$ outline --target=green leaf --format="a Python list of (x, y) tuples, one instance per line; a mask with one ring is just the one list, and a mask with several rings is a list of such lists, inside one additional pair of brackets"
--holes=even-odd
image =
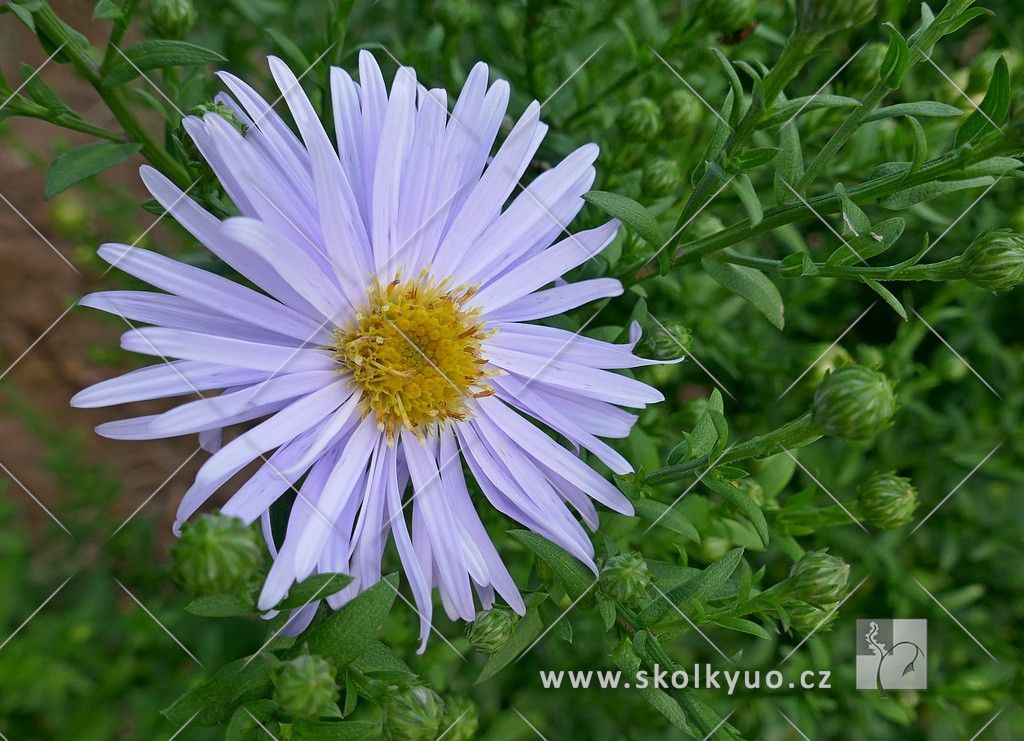
[(837, 95), (822, 94), (815, 96), (803, 96), (786, 101), (772, 109), (758, 124), (759, 129), (771, 128), (784, 124), (797, 115), (803, 115), (811, 111), (829, 108), (835, 108), (858, 107), (862, 104), (855, 98)]
[(126, 160), (141, 149), (141, 145), (136, 143), (120, 144), (106, 141), (91, 143), (63, 153), (56, 158), (48, 170), (44, 191), (44, 195), (48, 199), (87, 177), (97, 174)]
[(779, 273), (785, 278), (791, 278), (816, 275), (821, 271), (807, 252), (796, 252), (788, 255), (781, 260), (781, 265), (785, 269)]
[(865, 117), (864, 123), (902, 116), (931, 117), (958, 117), (963, 115), (963, 111), (957, 107), (936, 101), (919, 101), (915, 102), (904, 103), (878, 108)]
[(524, 617), (518, 621), (513, 634), (505, 644), (491, 656), (474, 684), (479, 684), (494, 676), (506, 666), (515, 660), (534, 643), (542, 633), (545, 627), (536, 606), (528, 609)]
[(730, 182), (730, 186), (739, 198), (749, 217), (751, 226), (755, 226), (760, 223), (763, 217), (763, 208), (749, 177), (744, 173), (739, 173), (734, 176)]
[(398, 579), (397, 574), (390, 574), (369, 589), (360, 594), (340, 610), (331, 614), (325, 621), (305, 634), (302, 644), (289, 649), (286, 656), (290, 658), (302, 651), (307, 644), (309, 652), (322, 655), (332, 661), (336, 668), (341, 670), (361, 655), (370, 644), (389, 613), (396, 596)]
[(69, 109), (64, 102), (36, 71), (36, 69), (26, 64), (22, 64), (21, 69), (24, 82), (24, 89), (31, 99), (55, 115), (61, 113), (70, 113)]
[(712, 278), (725, 288), (747, 300), (774, 326), (780, 330), (784, 328), (784, 307), (781, 296), (774, 284), (766, 275), (755, 269), (717, 261), (710, 258), (703, 258), (701, 264)]
[(311, 62), (302, 51), (298, 45), (287, 36), (276, 29), (268, 26), (265, 31), (280, 48), (290, 65), (297, 69), (307, 70), (313, 66)]
[(252, 701), (236, 708), (232, 716), (225, 735), (226, 741), (245, 741), (251, 733), (259, 731), (261, 734), (260, 724), (269, 725), (279, 708), (277, 703), (268, 699)]
[(730, 109), (729, 113), (724, 115), (729, 119), (732, 126), (736, 125), (740, 111), (743, 107), (742, 103), (745, 96), (742, 84), (731, 61), (716, 47), (712, 45), (711, 50), (724, 72), (729, 83), (731, 92), (734, 99), (740, 104)]
[(734, 159), (733, 164), (738, 171), (743, 172), (751, 170), (764, 165), (775, 159), (780, 150), (776, 147), (759, 147), (744, 151)]
[[(1024, 162), (1013, 157), (1001, 156), (995, 156), (973, 164), (968, 166), (961, 171), (960, 175), (964, 177), (991, 176), (998, 176), (1006, 174), (1018, 169), (1024, 166)], [(1016, 176), (1020, 173), (1012, 173)]]
[(871, 221), (864, 211), (857, 206), (846, 194), (845, 190), (841, 184), (837, 184), (835, 190), (841, 201), (843, 221), (847, 231), (855, 236), (860, 236), (865, 234), (871, 229)]
[(926, 132), (916, 117), (908, 114), (907, 118), (910, 124), (914, 134), (914, 143), (913, 158), (910, 170), (908, 174), (912, 174), (918, 171), (924, 164), (927, 158), (928, 150), (928, 145)]
[(205, 617), (231, 617), (256, 614), (260, 613), (251, 594), (219, 594), (202, 596), (194, 600), (184, 608), (191, 614)]
[(964, 122), (956, 132), (954, 143), (958, 147), (985, 134), (993, 133), (993, 129), (998, 127), (1008, 114), (1011, 94), (1007, 62), (1001, 56), (995, 65), (989, 87), (981, 104)]
[(735, 548), (699, 573), (671, 590), (663, 597), (659, 595), (640, 611), (638, 620), (642, 626), (653, 625), (675, 605), (685, 613), (687, 606), (694, 604), (701, 605), (712, 599), (725, 584), (738, 565), (743, 555), (743, 548)]
[(292, 734), (291, 738), (295, 741), (361, 741), (371, 739), (378, 739), (382, 737), (381, 724), (365, 721), (317, 720), (296, 718), (292, 725)]
[(723, 618), (712, 619), (712, 623), (731, 630), (737, 631), (758, 637), (764, 640), (770, 640), (771, 636), (763, 627), (749, 620), (737, 617), (721, 617)]
[(763, 467), (754, 475), (754, 479), (763, 487), (765, 500), (770, 500), (782, 492), (794, 475), (796, 467), (796, 461), (794, 457), (786, 453), (779, 453), (763, 460)]
[(859, 263), (867, 260), (889, 249), (903, 233), (905, 226), (905, 221), (900, 217), (893, 217), (868, 228), (865, 232), (838, 248), (830, 255), (825, 264), (831, 266), (839, 266)]
[(258, 657), (253, 659), (239, 659), (220, 668), (208, 679), (179, 697), (173, 704), (162, 712), (172, 723), (182, 727), (188, 721), (198, 726), (214, 726), (228, 721), (236, 706), (264, 698), (269, 695), (272, 688), (272, 680), (267, 662)]
[(123, 19), (123, 13), (120, 7), (112, 0), (99, 0), (95, 6), (93, 14), (93, 20), (110, 20), (119, 21)]
[(139, 43), (122, 50), (122, 54), (117, 54), (117, 61), (102, 78), (101, 85), (107, 88), (119, 86), (136, 78), (140, 74), (156, 68), (198, 65), (209, 63), (227, 61), (224, 57), (215, 51), (182, 41), (168, 40), (151, 40)]
[(760, 508), (753, 499), (730, 481), (719, 480), (713, 473), (700, 480), (706, 487), (719, 494), (734, 504), (753, 525), (763, 547), (768, 547), (770, 537), (767, 523), (763, 513)]
[(774, 189), (776, 204), (781, 206), (793, 197), (793, 193), (786, 183), (796, 183), (802, 178), (804, 171), (804, 165), (798, 128), (794, 126), (787, 126), (780, 129), (780, 152), (776, 162), (776, 174), (774, 180)]
[(683, 536), (694, 542), (700, 542), (700, 534), (686, 517), (679, 513), (672, 505), (649, 499), (639, 499), (633, 502), (635, 514), (645, 520), (652, 522), (656, 521), (658, 525)]
[(607, 599), (599, 599), (597, 604), (599, 613), (601, 617), (606, 631), (610, 630), (615, 625), (616, 617), (616, 609), (614, 601)]
[(994, 182), (994, 178), (987, 176), (959, 180), (930, 182), (903, 190), (878, 200), (878, 205), (891, 210), (901, 210), (921, 202), (940, 196), (959, 191), (989, 185)]
[(348, 575), (339, 573), (323, 573), (311, 576), (291, 588), (288, 594), (274, 609), (281, 610), (300, 608), (318, 599), (324, 599), (342, 590), (352, 582), (352, 577)]
[(575, 600), (593, 588), (595, 578), (594, 574), (580, 561), (544, 537), (527, 530), (510, 530), (509, 534), (533, 552), (550, 567), (570, 598)]
[(890, 88), (896, 89), (900, 87), (903, 75), (908, 67), (910, 60), (910, 52), (907, 42), (891, 23), (886, 23), (884, 26), (890, 37), (889, 45), (880, 69), (880, 81)]
[(665, 244), (665, 238), (657, 221), (644, 206), (629, 198), (616, 193), (601, 191), (591, 191), (583, 195), (584, 200), (588, 201), (609, 215), (619, 220), (655, 249), (659, 249)]
[(886, 288), (876, 280), (865, 278), (864, 282), (869, 286), (895, 311), (906, 321), (908, 316), (906, 311), (899, 300)]
[[(648, 683), (647, 687), (636, 687), (640, 694), (648, 703), (674, 725), (692, 736), (697, 737), (690, 726), (688, 717), (681, 707), (667, 692)], [(635, 677), (641, 666), (640, 658), (636, 655), (637, 650), (642, 648), (647, 636), (646, 631), (639, 631), (633, 642), (625, 640), (617, 647), (609, 652), (610, 656), (626, 677)], [(662, 667), (667, 669), (671, 667)]]

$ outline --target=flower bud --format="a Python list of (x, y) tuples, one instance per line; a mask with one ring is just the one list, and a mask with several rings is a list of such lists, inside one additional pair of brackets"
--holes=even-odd
[(700, 0), (697, 7), (697, 12), (700, 18), (711, 31), (721, 34), (729, 34), (744, 29), (755, 21), (756, 0)]
[(384, 708), (384, 719), (389, 739), (396, 741), (433, 741), (443, 729), (441, 725), (444, 713), (443, 701), (432, 689), (422, 685), (414, 685), (389, 698)]
[(198, 19), (198, 14), (192, 0), (154, 0), (150, 10), (150, 19), (153, 30), (156, 35), (164, 39), (181, 40), (192, 30)]
[(800, 600), (785, 604), (785, 608), (789, 615), (791, 628), (796, 632), (806, 635), (815, 632), (826, 632), (832, 629), (834, 621), (838, 616), (838, 610), (834, 611), (838, 606), (838, 602), (829, 603), (819, 607)]
[(875, 18), (877, 8), (876, 0), (843, 0), (838, 2), (834, 0), (797, 0), (797, 18), (798, 28), (806, 32), (829, 34), (863, 25)]
[(708, 111), (699, 98), (686, 88), (676, 88), (664, 98), (663, 103), (664, 122), (668, 133), (674, 137), (680, 137), (693, 132), (700, 125)]
[(471, 699), (462, 695), (456, 695), (445, 699), (445, 711), (441, 725), (441, 731), (445, 741), (471, 741), (475, 738), (479, 725), (479, 718), (477, 706)]
[(252, 586), (262, 566), (263, 551), (256, 531), (237, 518), (214, 513), (202, 515), (194, 521), (184, 525), (180, 537), (171, 549), (174, 576), (189, 589), (198, 594), (221, 594), (237, 592)]
[(505, 645), (513, 633), (517, 619), (515, 615), (510, 610), (498, 607), (489, 610), (481, 611), (476, 614), (474, 621), (467, 626), (467, 633), (471, 647), (482, 653), (493, 653)]
[(621, 122), (623, 132), (627, 137), (640, 141), (647, 141), (656, 135), (661, 128), (661, 114), (659, 106), (652, 99), (644, 97), (633, 100), (623, 110)]
[(967, 279), (978, 285), (996, 292), (1009, 290), (1024, 282), (1024, 236), (1009, 229), (999, 229), (986, 232), (976, 238), (967, 248), (962, 257), (962, 262)]
[(854, 364), (847, 364), (828, 374), (817, 387), (812, 407), (813, 419), (825, 434), (847, 440), (866, 440), (872, 438), (888, 427), (897, 408), (896, 400), (891, 381), (882, 373)]
[(298, 717), (313, 718), (320, 716), (336, 703), (339, 696), (336, 681), (336, 672), (333, 666), (323, 658), (315, 655), (302, 655), (281, 664), (275, 679), (274, 699), (285, 712)]
[(842, 600), (846, 594), (846, 587), (851, 567), (840, 558), (828, 554), (826, 550), (807, 551), (793, 566), (790, 575), (793, 596), (813, 606), (822, 607)]
[(630, 552), (611, 556), (606, 561), (600, 575), (600, 584), (606, 594), (614, 600), (628, 606), (633, 606), (637, 605), (651, 583), (649, 568), (646, 562), (638, 552)]
[(656, 159), (644, 168), (642, 179), (642, 187), (645, 194), (656, 198), (671, 195), (677, 192), (683, 181), (682, 173), (677, 162), (667, 159)]
[(647, 337), (644, 343), (650, 355), (660, 360), (674, 360), (689, 354), (693, 341), (691, 331), (680, 322), (674, 321), (666, 321)]
[(873, 527), (893, 530), (901, 528), (910, 522), (919, 503), (917, 492), (909, 478), (896, 476), (894, 472), (876, 472), (858, 488), (858, 504), (862, 518)]

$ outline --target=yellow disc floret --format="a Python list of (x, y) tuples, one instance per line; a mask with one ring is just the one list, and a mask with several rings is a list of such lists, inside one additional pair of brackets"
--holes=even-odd
[(334, 358), (352, 374), (353, 381), (362, 392), (362, 414), (375, 413), (378, 425), (391, 441), (402, 427), (422, 438), (432, 424), (464, 419), (467, 414), (467, 398), (494, 393), (482, 382), (492, 374), (485, 368), (486, 360), (481, 357), (481, 342), (491, 334), (484, 331), (479, 309), (465, 307), (476, 287), (452, 287), (450, 277), (436, 283), (424, 270), (417, 279), (402, 281), (400, 275), (385, 285), (375, 275), (368, 289), (368, 304), (358, 311), (346, 327), (335, 329)]

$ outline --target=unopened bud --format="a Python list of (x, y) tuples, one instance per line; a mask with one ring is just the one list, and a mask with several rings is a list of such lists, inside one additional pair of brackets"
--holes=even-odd
[(636, 99), (627, 104), (623, 112), (621, 121), (623, 133), (630, 138), (641, 141), (647, 141), (658, 133), (662, 125), (660, 108), (654, 101), (645, 97)]
[(275, 679), (274, 699), (285, 712), (298, 717), (315, 718), (324, 713), (336, 703), (339, 696), (336, 680), (336, 672), (333, 666), (322, 657), (314, 655), (302, 655), (281, 664)]
[(842, 600), (846, 594), (846, 588), (850, 570), (850, 566), (840, 558), (828, 554), (826, 550), (807, 551), (793, 566), (790, 573), (794, 597), (816, 607), (822, 607)]
[(607, 559), (601, 572), (600, 584), (605, 593), (614, 600), (628, 606), (636, 606), (649, 587), (651, 579), (648, 565), (642, 556), (637, 552), (631, 552), (612, 556)]
[(447, 697), (444, 702), (445, 710), (441, 725), (442, 738), (446, 741), (472, 741), (476, 736), (479, 725), (479, 716), (476, 704), (469, 698), (461, 695)]
[(976, 238), (967, 248), (962, 257), (962, 262), (966, 276), (971, 282), (995, 292), (1009, 290), (1024, 282), (1024, 237), (1010, 229), (999, 229), (984, 233)]
[(663, 105), (664, 122), (668, 133), (675, 137), (679, 137), (693, 132), (701, 123), (709, 112), (705, 106), (695, 94), (684, 87), (675, 89), (664, 98)]
[(838, 614), (838, 602), (830, 603), (820, 606), (813, 605), (803, 601), (798, 600), (791, 603), (787, 603), (785, 607), (790, 617), (790, 624), (793, 630), (802, 634), (807, 635), (813, 632), (827, 632), (831, 629)]
[(263, 550), (256, 531), (238, 518), (215, 513), (203, 515), (182, 527), (182, 535), (172, 547), (173, 573), (180, 582), (197, 594), (223, 594), (241, 591), (252, 586), (262, 566)]
[(642, 187), (645, 194), (655, 198), (675, 194), (683, 182), (683, 176), (677, 162), (667, 159), (656, 159), (644, 168), (642, 179)]
[(653, 332), (648, 335), (644, 343), (650, 355), (660, 360), (673, 360), (688, 355), (692, 346), (693, 340), (690, 330), (681, 323), (674, 321), (666, 321), (657, 326)]
[(444, 707), (441, 698), (431, 689), (422, 685), (414, 685), (390, 697), (384, 708), (385, 726), (389, 738), (395, 741), (434, 741), (443, 729), (441, 725), (444, 713)]
[(851, 441), (871, 439), (889, 426), (897, 408), (896, 400), (891, 381), (882, 373), (854, 364), (847, 364), (828, 374), (817, 387), (812, 408), (814, 422), (828, 435)]
[(496, 607), (489, 610), (477, 612), (474, 621), (467, 626), (467, 633), (471, 647), (482, 653), (494, 653), (507, 643), (514, 631), (517, 618), (510, 610), (500, 607)]
[(198, 14), (192, 0), (154, 0), (150, 10), (150, 19), (153, 30), (156, 35), (164, 39), (181, 40), (192, 30), (198, 19)]
[(865, 481), (858, 490), (858, 505), (862, 518), (869, 524), (877, 528), (894, 530), (902, 527), (910, 522), (919, 503), (917, 491), (908, 478), (896, 476), (894, 472), (877, 472)]

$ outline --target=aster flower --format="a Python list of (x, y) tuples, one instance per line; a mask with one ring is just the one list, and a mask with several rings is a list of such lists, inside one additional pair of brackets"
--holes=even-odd
[[(381, 578), (381, 554), (392, 536), (422, 618), (421, 638), (426, 641), (435, 586), (450, 618), (474, 619), (477, 600), (486, 610), (499, 595), (521, 615), (524, 601), (482, 523), (464, 473), (464, 463), (488, 504), (593, 566), (593, 547), (580, 521), (597, 528), (596, 501), (622, 514), (633, 510), (621, 493), (577, 455), (585, 448), (617, 474), (631, 471), (630, 463), (599, 438), (626, 437), (637, 417), (619, 407), (639, 408), (663, 398), (657, 390), (611, 370), (653, 363), (633, 355), (640, 328), (632, 326), (628, 344), (610, 344), (532, 322), (623, 291), (620, 282), (606, 277), (567, 284), (561, 276), (603, 250), (616, 237), (617, 221), (572, 235), (565, 231), (593, 182), (597, 146), (586, 144), (521, 190), (518, 184), (547, 131), (534, 101), (490, 156), (510, 97), (507, 82), (489, 83), (485, 64), (475, 66), (449, 115), (447, 92), (418, 85), (413, 69), (400, 68), (389, 91), (372, 54), (361, 54), (359, 85), (337, 67), (330, 77), (337, 146), (332, 143), (293, 74), (279, 59), (269, 63), (302, 138), (249, 86), (229, 73), (220, 75), (233, 96), (218, 96), (244, 125), (237, 127), (215, 113), (185, 118), (184, 126), (242, 216), (218, 221), (151, 167), (141, 175), (152, 194), (195, 238), (260, 290), (140, 248), (108, 243), (98, 253), (111, 264), (164, 292), (106, 291), (87, 296), (81, 303), (150, 325), (124, 333), (122, 347), (165, 360), (83, 390), (71, 402), (84, 408), (199, 393), (165, 413), (100, 424), (96, 431), (112, 439), (152, 439), (196, 433), (211, 454), (180, 503), (175, 529), (248, 464), (261, 464), (221, 508), (223, 513), (261, 524), (274, 561), (259, 597), (259, 609), (272, 610), (293, 583), (314, 573), (346, 572), (355, 580), (327, 602), (336, 609)], [(291, 490), (297, 493), (282, 542), (275, 542), (268, 517), (271, 504)], [(266, 418), (222, 445), (225, 427)], [(304, 629), (316, 605), (293, 617), (292, 632)], [(533, 421), (557, 433), (573, 450), (556, 441)]]

